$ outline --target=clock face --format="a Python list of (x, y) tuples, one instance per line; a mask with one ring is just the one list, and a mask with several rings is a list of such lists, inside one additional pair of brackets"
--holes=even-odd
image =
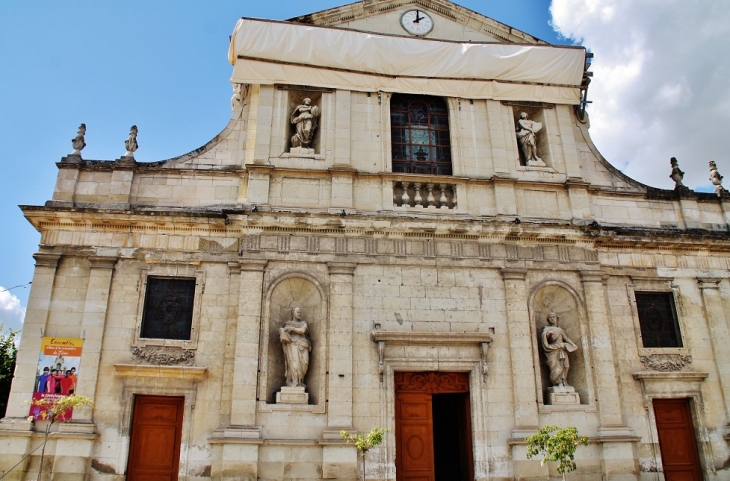
[(432, 18), (422, 10), (414, 9), (405, 12), (401, 18), (401, 25), (406, 31), (414, 35), (423, 36), (431, 32), (434, 26)]

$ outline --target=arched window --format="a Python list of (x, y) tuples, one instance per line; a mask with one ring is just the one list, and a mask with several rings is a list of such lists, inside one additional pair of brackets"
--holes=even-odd
[(424, 95), (394, 94), (391, 100), (391, 130), (392, 152), (392, 168), (393, 172), (445, 175), (452, 175), (451, 152), (448, 119), (448, 109), (443, 99)]

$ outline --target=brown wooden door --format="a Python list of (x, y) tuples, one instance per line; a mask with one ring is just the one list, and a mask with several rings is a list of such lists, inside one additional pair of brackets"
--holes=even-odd
[(397, 481), (434, 481), (433, 434), (432, 409), (432, 399), (430, 393), (420, 392), (399, 392), (396, 399), (396, 431), (398, 444), (396, 448), (396, 471)]
[(666, 481), (703, 481), (696, 439), (688, 399), (654, 399), (653, 402), (664, 473)]
[[(473, 479), (473, 459), (472, 455), (469, 395), (469, 373), (421, 372), (395, 372), (394, 376), (396, 407), (396, 481), (454, 481)], [(438, 394), (464, 395), (453, 399), (450, 405), (457, 408), (451, 412), (449, 418), (454, 425), (453, 442), (459, 445), (456, 450), (439, 451), (435, 448), (434, 437), (434, 397)], [(447, 477), (442, 473), (437, 480), (436, 463), (446, 456), (459, 456), (452, 461), (458, 463), (456, 471), (462, 471), (456, 479), (451, 472)], [(443, 418), (439, 418), (440, 424), (443, 425)]]
[(136, 396), (134, 408), (131, 434), (130, 451), (127, 473), (127, 481), (176, 481), (178, 478), (184, 397)]

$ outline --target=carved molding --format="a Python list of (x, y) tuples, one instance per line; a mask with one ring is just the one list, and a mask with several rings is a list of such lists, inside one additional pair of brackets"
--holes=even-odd
[(169, 347), (149, 346), (143, 347), (134, 347), (132, 350), (132, 355), (137, 361), (160, 366), (170, 366), (183, 364), (186, 365), (192, 365), (195, 358), (195, 351), (191, 350)]
[(439, 393), (462, 393), (469, 392), (469, 373), (424, 372), (396, 372), (394, 375), (395, 391), (409, 391)]
[(487, 357), (493, 338), (492, 334), (483, 332), (465, 333), (439, 332), (424, 332), (416, 333), (412, 332), (386, 331), (375, 330), (371, 332), (371, 340), (378, 345), (378, 352), (379, 372), (382, 382), (385, 369), (385, 346), (387, 341), (393, 344), (418, 345), (428, 346), (431, 345), (447, 345), (451, 346), (462, 345), (478, 345), (481, 349), (481, 372), (485, 379), (488, 373), (488, 366)]
[(667, 372), (674, 372), (681, 371), (686, 366), (692, 363), (692, 359), (691, 356), (685, 356), (677, 354), (654, 354), (647, 356), (641, 356), (640, 359), (642, 363), (646, 368), (654, 371)]
[(639, 371), (632, 374), (635, 379), (643, 381), (689, 382), (697, 382), (704, 381), (709, 376), (709, 372), (697, 372), (693, 371), (673, 372)]
[(115, 364), (114, 367), (116, 375), (126, 377), (132, 377), (137, 378), (142, 377), (165, 378), (190, 379), (204, 379), (207, 375), (207, 367), (179, 366), (132, 365), (126, 364)]
[(56, 268), (61, 257), (61, 254), (57, 254), (43, 253), (37, 252), (39, 253), (32, 254), (36, 262), (35, 265), (38, 267), (47, 267)]

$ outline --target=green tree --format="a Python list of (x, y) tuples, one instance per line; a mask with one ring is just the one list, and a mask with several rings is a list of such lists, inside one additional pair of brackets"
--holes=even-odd
[(0, 418), (5, 416), (10, 389), (14, 373), (17, 353), (17, 348), (15, 344), (16, 338), (18, 331), (6, 331), (3, 325), (0, 322)]
[(347, 431), (342, 430), (340, 433), (341, 437), (349, 444), (354, 444), (360, 454), (362, 455), (363, 461), (362, 480), (365, 481), (365, 455), (370, 449), (382, 443), (384, 438), (384, 434), (389, 430), (375, 426), (367, 435), (356, 434), (351, 436)]
[(547, 462), (559, 462), (557, 470), (562, 476), (565, 481), (565, 474), (576, 470), (577, 466), (574, 460), (575, 451), (579, 445), (587, 446), (588, 442), (588, 437), (578, 434), (577, 428), (572, 426), (564, 428), (549, 425), (540, 429), (535, 435), (524, 438), (528, 446), (527, 457), (530, 459), (541, 454), (545, 454), (540, 464)]

